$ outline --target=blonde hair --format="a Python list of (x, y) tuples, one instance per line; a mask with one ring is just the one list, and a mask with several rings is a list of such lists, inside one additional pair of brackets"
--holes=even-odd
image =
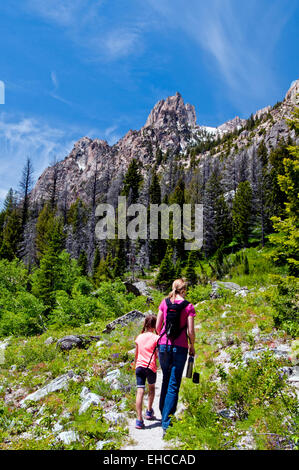
[(172, 285), (172, 290), (169, 294), (168, 297), (172, 300), (174, 300), (176, 295), (178, 294), (181, 295), (185, 293), (186, 293), (187, 288), (187, 284), (185, 280), (181, 278), (175, 280)]

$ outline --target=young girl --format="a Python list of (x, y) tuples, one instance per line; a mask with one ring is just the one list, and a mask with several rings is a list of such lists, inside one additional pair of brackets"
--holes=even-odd
[(147, 379), (149, 388), (148, 399), (148, 406), (145, 418), (150, 420), (155, 418), (152, 407), (155, 395), (156, 372), (157, 370), (156, 362), (157, 356), (157, 349), (155, 350), (159, 336), (155, 334), (156, 320), (156, 316), (152, 315), (147, 315), (145, 319), (142, 331), (140, 335), (138, 335), (135, 341), (136, 345), (135, 360), (134, 364), (136, 371), (137, 390), (136, 399), (136, 409), (137, 413), (136, 426), (137, 429), (144, 429), (144, 423), (142, 415), (142, 409), (145, 386), (146, 379)]

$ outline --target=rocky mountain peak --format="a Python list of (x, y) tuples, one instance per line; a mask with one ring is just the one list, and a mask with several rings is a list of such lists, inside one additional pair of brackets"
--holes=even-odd
[(144, 128), (150, 127), (159, 128), (167, 126), (171, 124), (177, 123), (181, 126), (185, 126), (196, 127), (196, 114), (194, 106), (190, 104), (185, 104), (181, 95), (178, 91), (174, 96), (170, 96), (166, 99), (160, 100), (154, 107), (149, 115)]
[(217, 126), (217, 131), (221, 133), (232, 132), (237, 129), (237, 130), (242, 128), (246, 123), (246, 120), (242, 119), (238, 116), (235, 117), (235, 118), (226, 122), (218, 127)]
[(299, 85), (299, 79), (298, 79), (294, 81), (293, 81), (287, 93), (286, 94), (285, 99), (286, 101), (290, 101), (293, 104), (298, 104)]

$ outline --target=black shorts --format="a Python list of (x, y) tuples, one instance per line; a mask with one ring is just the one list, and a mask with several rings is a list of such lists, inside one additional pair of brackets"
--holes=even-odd
[(137, 387), (140, 387), (145, 388), (146, 378), (149, 384), (151, 385), (156, 383), (156, 373), (155, 373), (149, 368), (142, 367), (138, 367), (137, 369), (136, 367), (136, 375)]

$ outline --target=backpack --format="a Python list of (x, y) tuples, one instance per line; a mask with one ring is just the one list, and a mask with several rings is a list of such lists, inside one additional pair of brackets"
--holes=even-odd
[(167, 309), (165, 330), (160, 336), (155, 347), (148, 364), (146, 369), (148, 369), (154, 354), (155, 354), (157, 348), (160, 340), (166, 333), (167, 339), (167, 343), (168, 345), (168, 340), (173, 341), (178, 338), (184, 329), (187, 328), (187, 323), (184, 327), (180, 328), (180, 315), (182, 311), (189, 305), (189, 302), (185, 300), (178, 304), (174, 303), (173, 305), (168, 297), (166, 300)]
[(166, 300), (167, 309), (166, 320), (165, 333), (167, 337), (170, 341), (173, 341), (179, 337), (182, 332), (187, 326), (187, 323), (182, 329), (180, 326), (180, 319), (181, 313), (190, 303), (186, 300), (179, 303), (172, 303), (168, 297)]

